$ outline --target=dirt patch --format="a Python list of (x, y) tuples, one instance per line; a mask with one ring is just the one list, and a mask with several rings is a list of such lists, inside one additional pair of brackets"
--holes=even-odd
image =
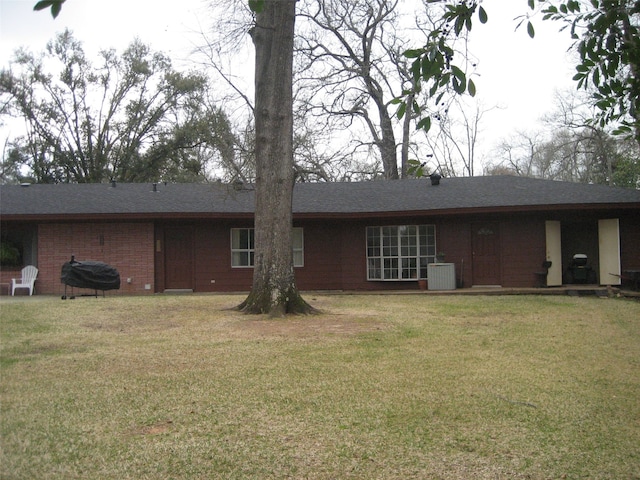
[(166, 420), (168, 421), (161, 422), (151, 425), (146, 425), (133, 427), (128, 433), (130, 435), (139, 435), (143, 436), (152, 435), (159, 435), (163, 434), (167, 432), (172, 428), (173, 422), (172, 420)]
[(180, 328), (180, 324), (172, 319), (158, 318), (154, 318), (153, 321), (143, 318), (137, 319), (133, 317), (127, 320), (111, 319), (107, 319), (99, 321), (93, 321), (82, 323), (83, 327), (91, 330), (108, 332), (129, 333), (143, 331), (155, 332), (173, 329)]
[(333, 314), (321, 314), (279, 319), (262, 318), (256, 319), (246, 317), (230, 325), (230, 330), (238, 336), (255, 337), (276, 337), (313, 338), (321, 336), (348, 336), (390, 329), (391, 325), (383, 322), (378, 319), (367, 316), (361, 316)]

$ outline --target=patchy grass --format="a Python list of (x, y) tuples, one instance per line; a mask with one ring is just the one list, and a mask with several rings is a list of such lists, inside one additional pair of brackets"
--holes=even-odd
[(614, 299), (517, 296), (501, 297), (363, 296), (309, 295), (306, 299), (323, 314), (279, 320), (244, 315), (229, 309), (244, 298), (231, 296), (177, 296), (84, 298), (71, 301), (38, 298), (0, 301), (1, 434), (0, 479), (166, 479), (279, 479), (283, 478), (344, 479), (470, 478), (485, 479), (639, 479), (640, 467), (640, 303)]

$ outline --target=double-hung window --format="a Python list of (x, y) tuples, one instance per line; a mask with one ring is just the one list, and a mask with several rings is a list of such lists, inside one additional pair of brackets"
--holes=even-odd
[(294, 227), (292, 233), (293, 257), (294, 267), (304, 267), (304, 245), (303, 230), (302, 228)]
[[(254, 267), (255, 244), (253, 228), (235, 228), (231, 230), (231, 255), (232, 267)], [(304, 253), (303, 228), (293, 228), (292, 236), (294, 267), (300, 267), (304, 266)]]
[(420, 278), (427, 278), (427, 265), (434, 262), (436, 249), (435, 242), (435, 225), (410, 225), (406, 226), (391, 226), (367, 227), (367, 280), (414, 280)]
[(231, 251), (232, 267), (252, 267), (254, 264), (254, 228), (235, 228), (231, 230)]

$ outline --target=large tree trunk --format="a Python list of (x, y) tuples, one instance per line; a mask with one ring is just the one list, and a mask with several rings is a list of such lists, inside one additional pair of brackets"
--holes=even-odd
[(251, 293), (239, 308), (248, 313), (268, 313), (275, 316), (291, 313), (308, 313), (313, 309), (300, 297), (295, 284), (292, 247), (292, 200), (294, 181), (293, 145), (292, 79), (293, 47), (296, 0), (266, 0), (262, 11), (257, 14), (256, 23), (252, 36), (256, 51), (255, 92), (256, 162), (255, 253), (253, 285)]
[(399, 178), (397, 163), (396, 142), (391, 117), (386, 106), (380, 105), (379, 106), (381, 133), (381, 138), (379, 144), (384, 172), (384, 178), (393, 180)]

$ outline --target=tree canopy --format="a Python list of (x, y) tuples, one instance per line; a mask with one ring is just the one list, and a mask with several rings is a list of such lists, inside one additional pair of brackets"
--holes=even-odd
[(233, 156), (233, 134), (222, 110), (207, 104), (207, 79), (200, 74), (176, 72), (165, 55), (153, 52), (148, 46), (136, 40), (119, 56), (114, 50), (103, 50), (96, 65), (88, 59), (81, 44), (67, 29), (47, 45), (46, 51), (40, 54), (19, 50), (10, 66), (0, 71), (0, 96), (7, 105), (2, 114), (23, 118), (26, 124), (26, 136), (14, 139), (5, 162), (5, 172), (12, 172), (16, 178), (27, 168), (26, 176), (40, 183), (58, 182), (151, 181), (167, 180), (188, 181), (203, 180), (212, 155), (227, 161)]
[[(563, 30), (568, 29), (572, 38), (576, 41), (575, 46), (579, 56), (575, 77), (578, 88), (594, 88), (593, 100), (599, 112), (594, 121), (602, 126), (614, 124), (616, 133), (630, 133), (640, 142), (640, 2), (636, 0), (526, 0), (529, 12), (522, 15), (521, 20), (531, 37), (535, 37), (534, 16), (540, 14), (543, 20), (558, 21)], [(451, 39), (458, 36), (464, 31), (471, 31), (475, 19), (484, 24), (490, 20), (489, 12), (481, 4), (481, 0), (427, 0), (427, 3), (443, 3), (445, 25), (431, 32), (429, 40), (422, 47), (408, 50), (404, 54), (413, 60), (412, 71), (415, 84), (413, 90), (404, 92), (409, 101), (401, 104), (398, 114), (401, 118), (408, 108), (419, 112), (423, 109), (413, 101), (412, 93), (427, 88), (435, 99), (443, 86), (452, 85), (457, 92), (475, 95), (476, 89), (474, 82), (467, 78), (462, 67), (453, 61), (454, 51), (451, 45)], [(39, 0), (35, 6), (36, 11), (50, 8), (54, 18), (58, 15), (65, 0)], [(264, 8), (265, 0), (247, 0), (251, 9), (258, 13)], [(432, 119), (428, 115), (419, 122), (419, 128), (429, 129)]]
[[(640, 3), (636, 0), (599, 0), (579, 1), (527, 0), (529, 13), (522, 16), (520, 24), (525, 26), (530, 37), (535, 37), (534, 17), (541, 14), (543, 21), (559, 21), (561, 30), (568, 30), (578, 54), (575, 78), (578, 87), (592, 91), (593, 103), (599, 110), (592, 121), (602, 127), (613, 126), (616, 133), (631, 134), (640, 144)], [(442, 87), (451, 84), (457, 93), (475, 95), (476, 89), (473, 80), (467, 79), (461, 63), (456, 63), (450, 41), (465, 31), (471, 31), (476, 18), (481, 24), (489, 22), (490, 16), (479, 0), (443, 1), (445, 8), (443, 17), (447, 22), (444, 27), (433, 31), (428, 42), (422, 47), (406, 51), (405, 55), (413, 59), (412, 70), (415, 83), (414, 90), (406, 92), (398, 113), (401, 117), (408, 108), (420, 112), (420, 106), (410, 101), (413, 91), (428, 89), (437, 104)], [(424, 116), (418, 125), (428, 130), (431, 123), (430, 116)]]
[[(640, 83), (638, 79), (640, 48), (638, 30), (640, 23), (640, 2), (632, 0), (528, 0), (523, 0), (520, 25), (531, 37), (535, 36), (536, 21), (555, 22), (574, 39), (577, 58), (575, 77), (577, 88), (588, 90), (592, 95), (592, 104), (597, 108), (591, 123), (612, 132), (633, 136), (640, 145), (640, 132), (638, 111), (640, 107)], [(491, 23), (491, 8), (500, 9), (500, 5), (484, 5), (478, 0), (426, 0), (426, 5), (442, 7), (441, 21), (435, 22), (426, 42), (421, 47), (405, 49), (405, 54), (411, 65), (410, 72), (411, 80), (393, 102), (397, 105), (397, 115), (401, 120), (413, 122), (427, 132), (439, 113), (436, 107), (449, 90), (472, 95), (476, 94), (476, 85), (467, 73), (465, 56), (454, 49), (454, 40), (470, 31), (479, 23)], [(36, 9), (50, 8), (55, 17), (66, 0), (41, 0), (36, 5)], [(244, 0), (256, 13), (265, 7), (266, 0)], [(403, 163), (407, 162), (404, 141), (403, 137)], [(418, 94), (428, 97), (430, 102), (422, 102)], [(301, 179), (308, 169), (305, 165), (301, 170)], [(388, 106), (388, 101), (378, 108), (384, 111)], [(295, 134), (299, 138), (309, 138), (305, 135)], [(384, 172), (392, 172), (392, 167), (387, 167)], [(310, 169), (320, 171), (327, 167), (314, 168)], [(320, 178), (327, 175), (322, 171)]]

